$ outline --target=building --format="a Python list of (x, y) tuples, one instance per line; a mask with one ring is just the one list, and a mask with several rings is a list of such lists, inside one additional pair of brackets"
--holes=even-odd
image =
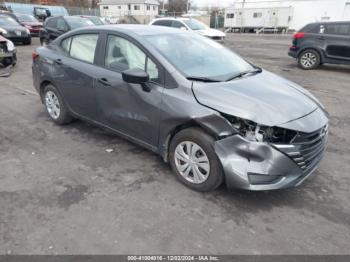
[(320, 21), (339, 21), (350, 20), (350, 0), (236, 0), (233, 5), (225, 10), (225, 28), (250, 28), (259, 29), (264, 27), (267, 28), (286, 28), (294, 30), (298, 30), (308, 23)]
[(99, 4), (101, 16), (117, 17), (121, 19), (130, 19), (130, 17), (137, 20), (138, 22), (143, 24), (147, 24), (157, 16), (159, 11), (159, 2), (155, 0), (102, 0)]

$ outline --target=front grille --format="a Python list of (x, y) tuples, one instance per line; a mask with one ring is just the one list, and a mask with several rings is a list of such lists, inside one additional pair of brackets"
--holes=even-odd
[(322, 158), (326, 147), (328, 135), (328, 124), (326, 126), (314, 132), (310, 133), (298, 133), (289, 145), (282, 145), (274, 144), (275, 148), (284, 153), (294, 160), (299, 167), (304, 170), (309, 170), (315, 167), (319, 162)]

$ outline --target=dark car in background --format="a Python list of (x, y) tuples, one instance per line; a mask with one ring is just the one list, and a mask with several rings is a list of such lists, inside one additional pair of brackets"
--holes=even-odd
[(15, 15), (20, 23), (22, 25), (28, 29), (29, 29), (30, 32), (32, 36), (39, 36), (40, 31), (43, 25), (43, 23), (38, 21), (35, 17), (31, 15), (25, 14), (16, 13)]
[(320, 65), (325, 63), (334, 64), (346, 64), (350, 65), (350, 21), (348, 22), (322, 22), (312, 23), (307, 25), (294, 35), (293, 43), (288, 53), (291, 57), (296, 58), (300, 67), (307, 70), (314, 69)]
[(17, 17), (13, 12), (8, 11), (0, 10), (0, 15), (6, 15), (12, 18), (17, 22), (20, 23), (20, 22)]
[(85, 120), (110, 130), (161, 155), (165, 161), (170, 163), (179, 181), (194, 190), (203, 191), (213, 190), (225, 182), (228, 187), (252, 190), (272, 190), (298, 186), (314, 173), (325, 152), (328, 130), (328, 114), (318, 100), (308, 91), (288, 80), (250, 64), (235, 53), (209, 38), (181, 30), (158, 26), (124, 25), (115, 25), (79, 29), (61, 36), (48, 47), (39, 47), (33, 54), (33, 71), (34, 85), (49, 116), (57, 124), (68, 124), (75, 117)]
[(101, 25), (105, 25), (106, 23), (100, 18), (102, 17), (97, 16), (93, 16), (81, 15), (77, 15), (77, 17), (80, 17), (85, 18), (91, 21), (94, 25), (98, 26)]
[(88, 19), (82, 17), (76, 16), (56, 16), (58, 17), (53, 17), (46, 19), (43, 25), (43, 27), (40, 31), (40, 41), (42, 45), (45, 44), (43, 43), (48, 44), (55, 39), (63, 34), (75, 29), (83, 27), (94, 26), (94, 23), (92, 22)]
[(0, 13), (0, 35), (1, 35), (10, 40), (16, 43), (20, 42), (24, 44), (29, 45), (31, 44), (31, 35), (29, 29), (28, 29), (21, 25), (15, 20), (7, 15), (1, 15)]

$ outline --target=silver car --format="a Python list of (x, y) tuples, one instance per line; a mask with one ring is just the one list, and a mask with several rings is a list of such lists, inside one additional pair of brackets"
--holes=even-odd
[(75, 30), (60, 37), (47, 47), (38, 48), (33, 55), (33, 70), (34, 84), (51, 119), (58, 124), (68, 124), (74, 118), (82, 119), (112, 131), (159, 154), (165, 162), (169, 162), (178, 180), (194, 190), (203, 191), (214, 190), (224, 182), (230, 188), (238, 188), (250, 190), (272, 190), (298, 186), (314, 173), (325, 152), (328, 130), (328, 114), (318, 100), (309, 92), (292, 82), (251, 64), (227, 48), (206, 37), (184, 31), (163, 27), (131, 25), (93, 27)]

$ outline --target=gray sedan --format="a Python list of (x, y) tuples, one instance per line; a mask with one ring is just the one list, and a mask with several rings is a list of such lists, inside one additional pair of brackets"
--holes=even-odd
[(179, 181), (194, 190), (203, 191), (214, 190), (224, 182), (229, 188), (238, 188), (250, 190), (271, 190), (298, 186), (313, 174), (324, 154), (328, 136), (328, 114), (318, 100), (310, 93), (296, 84), (253, 65), (211, 39), (172, 28), (135, 25), (93, 27), (76, 30), (62, 36), (46, 47), (38, 48), (33, 54), (33, 70), (34, 84), (51, 119), (58, 124), (68, 124), (75, 118), (82, 119), (112, 131), (159, 154), (172, 168)]

